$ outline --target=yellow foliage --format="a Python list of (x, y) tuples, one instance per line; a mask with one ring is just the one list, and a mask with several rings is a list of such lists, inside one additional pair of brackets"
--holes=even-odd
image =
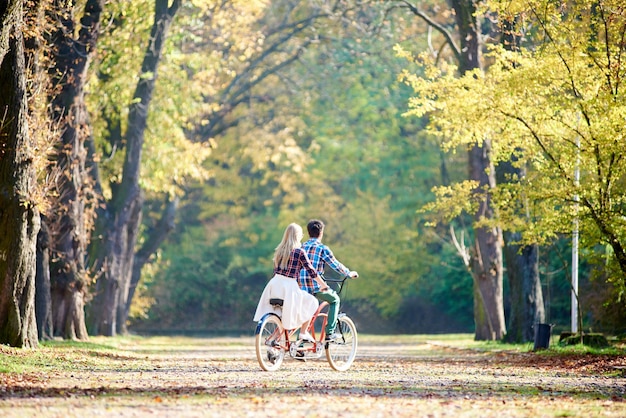
[[(459, 77), (448, 68), (436, 67), (425, 59), (420, 61), (424, 67), (424, 76), (403, 73), (401, 79), (414, 89), (415, 95), (409, 102), (408, 116), (429, 116), (429, 132), (441, 138), (446, 149), (479, 144), (486, 138), (491, 139), (493, 162), (508, 161), (516, 154), (520, 165), (528, 169), (528, 176), (510, 184), (499, 185), (491, 194), (499, 211), (498, 220), (504, 228), (524, 230), (536, 241), (570, 229), (575, 216), (580, 218), (582, 229), (594, 234), (600, 223), (621, 238), (626, 238), (626, 232), (620, 229), (618, 215), (626, 199), (625, 190), (613, 186), (624, 182), (626, 175), (626, 161), (622, 158), (625, 135), (623, 129), (626, 112), (626, 96), (620, 90), (620, 83), (626, 76), (626, 65), (622, 58), (626, 11), (619, 0), (608, 0), (595, 3), (584, 1), (557, 3), (541, 0), (525, 1), (487, 1), (487, 7), (504, 17), (517, 16), (525, 27), (532, 26), (537, 34), (533, 48), (508, 51), (500, 46), (492, 46), (488, 57), (491, 64), (485, 72), (476, 71)], [(427, 205), (424, 209), (440, 211), (446, 220), (467, 209), (471, 188), (465, 184), (435, 190), (438, 202)], [(575, 170), (580, 170), (580, 182), (575, 181)]]
[(436, 219), (430, 222), (431, 225), (438, 223), (440, 221), (448, 222), (462, 214), (462, 212), (473, 213), (476, 207), (476, 190), (478, 183), (474, 181), (467, 180), (460, 183), (456, 183), (450, 186), (440, 186), (433, 188), (436, 200), (425, 205), (419, 212), (431, 212), (437, 215)]

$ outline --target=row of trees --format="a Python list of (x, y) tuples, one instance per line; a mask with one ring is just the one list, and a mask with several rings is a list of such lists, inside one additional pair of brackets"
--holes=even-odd
[[(439, 240), (447, 235), (447, 228), (424, 229), (419, 225), (420, 214), (417, 217), (401, 208), (401, 201), (409, 195), (415, 198), (408, 207), (421, 207), (428, 197), (425, 191), (432, 182), (449, 184), (448, 167), (453, 168), (452, 178), (467, 178), (467, 173), (459, 174), (458, 155), (447, 155), (441, 162), (433, 148), (419, 148), (420, 137), (412, 136), (403, 144), (402, 132), (410, 132), (412, 127), (400, 126), (400, 131), (376, 135), (381, 128), (389, 124), (368, 125), (376, 112), (369, 113), (363, 102), (376, 103), (366, 86), (361, 96), (354, 96), (360, 77), (359, 69), (351, 67), (347, 71), (353, 76), (349, 83), (341, 79), (341, 72), (334, 68), (339, 87), (314, 85), (310, 90), (330, 91), (341, 88), (350, 99), (349, 106), (337, 106), (335, 101), (327, 100), (312, 111), (317, 114), (309, 119), (316, 122), (307, 124), (320, 150), (310, 146), (311, 140), (303, 140), (301, 145), (315, 156), (316, 167), (306, 170), (302, 174), (320, 176), (320, 171), (335, 193), (331, 195), (340, 201), (350, 202), (345, 211), (326, 207), (320, 212), (316, 197), (305, 201), (305, 210), (285, 210), (270, 213), (287, 213), (305, 222), (310, 213), (329, 213), (328, 218), (337, 223), (330, 227), (339, 227), (336, 236), (329, 235), (344, 260), (357, 260), (356, 266), (365, 266), (373, 284), (363, 282), (351, 284), (356, 291), (349, 296), (358, 300), (349, 309), (366, 311), (373, 308), (380, 315), (391, 315), (395, 322), (414, 322), (423, 312), (418, 305), (426, 306), (433, 303), (438, 291), (432, 283), (440, 283), (448, 291), (442, 299), (435, 299), (440, 307), (453, 314), (446, 318), (467, 316), (466, 305), (457, 300), (449, 305), (440, 303), (465, 294), (466, 281), (454, 270), (455, 255), (450, 252), (456, 237), (442, 247)], [(569, 292), (568, 274), (569, 255), (561, 253), (561, 246), (569, 247), (568, 238), (572, 225), (566, 220), (561, 229), (548, 226), (543, 229), (553, 234), (551, 240), (538, 240), (518, 225), (534, 225), (535, 214), (525, 210), (515, 211), (517, 215), (531, 216), (522, 222), (502, 218), (504, 211), (518, 208), (511, 201), (500, 201), (499, 192), (516, 179), (524, 179), (528, 172), (537, 169), (518, 162), (517, 153), (502, 154), (496, 160), (494, 152), (484, 148), (475, 154), (477, 164), (484, 164), (487, 169), (474, 169), (490, 189), (475, 187), (472, 198), (469, 194), (475, 182), (442, 188), (438, 193), (449, 198), (427, 207), (443, 217), (436, 220), (448, 222), (454, 218), (455, 228), (462, 227), (463, 222), (471, 222), (464, 214), (489, 213), (491, 220), (478, 214), (476, 226), (484, 226), (490, 235), (499, 239), (489, 241), (495, 258), (478, 257), (486, 252), (477, 245), (467, 246), (457, 240), (458, 255), (460, 255), (476, 285), (474, 294), (476, 323), (484, 326), (477, 329), (477, 338), (495, 339), (495, 329), (512, 341), (532, 341), (534, 323), (559, 319), (561, 329), (569, 325)], [(185, 284), (190, 276), (190, 290), (181, 289), (166, 303), (159, 302), (150, 313), (154, 323), (186, 323), (190, 328), (201, 328), (206, 323), (216, 323), (212, 326), (245, 326), (245, 312), (251, 310), (254, 298), (240, 296), (233, 287), (244, 282), (254, 294), (258, 293), (261, 280), (271, 268), (266, 264), (274, 242), (261, 232), (273, 217), (269, 216), (257, 220), (233, 221), (242, 229), (235, 235), (251, 239), (233, 242), (231, 237), (210, 236), (211, 243), (206, 249), (193, 249), (199, 233), (188, 228), (164, 256), (172, 265), (156, 277), (156, 283), (149, 294), (160, 301), (166, 300), (166, 293), (181, 281)], [(399, 26), (403, 19), (413, 15), (428, 23), (441, 36), (431, 33), (430, 44), (423, 44), (416, 48), (429, 51), (420, 58), (420, 63), (435, 61), (452, 80), (456, 80), (460, 53), (468, 47), (456, 47), (455, 40), (458, 39), (454, 18), (458, 13), (434, 13), (435, 9), (414, 7), (408, 2), (385, 2), (386, 20)], [(477, 20), (467, 26), (481, 28), (476, 35), (479, 38), (478, 59), (482, 72), (491, 72), (492, 55), (483, 55), (486, 42), (518, 53), (525, 47), (540, 48), (543, 39), (534, 35), (537, 27), (526, 13), (523, 28), (514, 28), (513, 21), (504, 19), (504, 30), (497, 24), (495, 10), (471, 13), (465, 15)], [(367, 53), (360, 57), (360, 65), (370, 71), (367, 84), (393, 85), (392, 81), (384, 81), (385, 74), (367, 59)], [(455, 119), (457, 127), (465, 127), (483, 114), (471, 115), (473, 101), (480, 100), (480, 86), (465, 97), (469, 112)], [(590, 269), (607, 274), (601, 266), (590, 260), (594, 254), (602, 254), (593, 246), (584, 248), (583, 259), (586, 259), (580, 270), (585, 281), (591, 276)], [(217, 266), (200, 261), (210, 256), (212, 244), (238, 253), (230, 257), (227, 251), (219, 251), (220, 264), (228, 273), (213, 273)], [(372, 61), (390, 63), (390, 55), (380, 54), (378, 48), (359, 38), (361, 49), (376, 56)], [(592, 301), (583, 290), (583, 304), (586, 314), (592, 309), (597, 320), (603, 313), (597, 298)], [(224, 306), (223, 301), (209, 301), (211, 288), (224, 289), (233, 306)], [(619, 288), (613, 288), (611, 296), (605, 290), (600, 291), (613, 307), (620, 306)], [(191, 312), (189, 318), (198, 318), (197, 322), (175, 313), (184, 311), (186, 306), (203, 306), (202, 314)], [(415, 42), (402, 42), (401, 31), (394, 33), (394, 41), (406, 50), (413, 50)], [(366, 192), (378, 193), (390, 206), (377, 202), (375, 207)], [(402, 170), (404, 189), (394, 187), (402, 183), (391, 180), (396, 169)], [(341, 155), (332, 152), (334, 138), (342, 138)], [(447, 139), (446, 131), (436, 125), (433, 137)], [(465, 144), (445, 142), (446, 149), (464, 150)], [(485, 301), (496, 314), (495, 319), (483, 315)], [(212, 312), (230, 312), (229, 318), (238, 318), (225, 325), (224, 315), (213, 315)], [(454, 114), (456, 103), (452, 99), (441, 105)], [(370, 247), (372, 240), (377, 251), (374, 253), (358, 254), (365, 247)], [(206, 293), (195, 293), (199, 288), (193, 283), (201, 281), (207, 285)], [(335, 171), (344, 174), (351, 184), (336, 181)], [(220, 231), (220, 225), (207, 218), (202, 223)], [(555, 283), (552, 270), (559, 270), (564, 283)], [(423, 71), (414, 67), (407, 74), (416, 74), (416, 86)], [(423, 182), (425, 187), (408, 188), (409, 180)], [(314, 196), (319, 184), (302, 185)], [(421, 166), (413, 151), (427, 159), (426, 166)], [(404, 32), (414, 35), (419, 28), (403, 26)], [(375, 322), (363, 311), (364, 322), (370, 327)], [(185, 265), (198, 265), (198, 271), (183, 271)], [(313, 67), (312, 73), (327, 75), (322, 67)], [(388, 149), (383, 150), (380, 144), (387, 144), (389, 137), (395, 137)], [(493, 136), (497, 148), (507, 139)], [(402, 328), (388, 325), (379, 329), (411, 329), (407, 324)], [(352, 236), (357, 231), (368, 237), (362, 241)], [(352, 134), (358, 137), (359, 146), (351, 147)], [(450, 93), (438, 91), (431, 96), (438, 99)], [(404, 147), (395, 156), (391, 150), (393, 145)], [(339, 114), (348, 131), (333, 119)], [(360, 114), (359, 124), (352, 121), (350, 114)], [(379, 297), (381, 285), (387, 292), (384, 300)], [(505, 222), (501, 237), (497, 231), (503, 219)], [(369, 15), (372, 27), (381, 22)], [(508, 329), (504, 327), (504, 308), (508, 319)], [(330, 142), (324, 142), (327, 132), (332, 132)], [(443, 167), (440, 172), (433, 170), (440, 161)], [(349, 66), (350, 60), (343, 61), (340, 69)], [(483, 146), (467, 137), (467, 143)], [(361, 172), (353, 166), (360, 165), (367, 168)], [(341, 170), (332, 169), (340, 161)], [(242, 214), (258, 217), (258, 212)], [(252, 266), (262, 265), (261, 273)], [(387, 257), (388, 251), (400, 256)], [(390, 235), (401, 235), (400, 239), (390, 238)], [(404, 54), (414, 61), (413, 53)], [(350, 192), (356, 186), (361, 193)], [(539, 278), (544, 275), (543, 290)], [(580, 31), (588, 26), (582, 21)], [(415, 245), (403, 247), (404, 241)], [(544, 246), (543, 255), (539, 251), (540, 244)], [(480, 201), (485, 205), (478, 213)], [(364, 155), (360, 151), (367, 150), (371, 155)], [(428, 113), (432, 121), (437, 115)], [(226, 223), (232, 232), (233, 223)], [(234, 314), (243, 311), (242, 318)], [(345, 39), (353, 39), (344, 32)], [(381, 49), (391, 47), (383, 43)], [(258, 194), (259, 187), (251, 187)], [(256, 249), (248, 249), (250, 242)], [(419, 237), (410, 233), (419, 231)], [(385, 108), (392, 109), (388, 101)], [(447, 267), (438, 266), (443, 261)], [(503, 283), (505, 273), (508, 281)]]
[[(41, 239), (42, 274), (50, 273), (50, 294), (43, 296), (36, 312), (41, 315), (40, 338), (50, 337), (49, 331), (70, 338), (88, 338), (83, 313), (85, 296), (90, 298), (87, 320), (91, 332), (110, 335), (124, 330), (135, 283), (139, 280), (141, 268), (166, 235), (175, 204), (189, 178), (207, 178), (207, 169), (202, 167), (215, 137), (249, 119), (244, 109), (252, 103), (266, 104), (272, 96), (256, 97), (253, 90), (295, 60), (316, 38), (312, 22), (332, 16), (340, 5), (309, 5), (305, 2), (279, 2), (268, 7), (264, 2), (227, 2), (197, 1), (184, 4), (180, 1), (161, 1), (105, 6), (104, 1), (88, 1), (76, 4), (39, 1), (9, 3), (3, 13), (3, 27), (7, 39), (26, 28), (27, 39), (18, 38), (16, 42), (26, 50), (6, 49), (29, 61), (18, 71), (23, 83), (30, 82), (22, 100), (30, 104), (29, 113), (38, 117), (50, 135), (37, 141), (34, 128), (29, 137), (38, 150), (46, 153), (44, 167), (30, 167), (46, 175), (43, 198), (27, 205), (46, 209)], [(172, 21), (181, 9), (178, 31), (169, 44), (170, 74), (179, 76), (191, 95), (183, 96), (174, 83), (166, 83), (160, 98), (154, 89)], [(147, 191), (152, 199), (164, 199), (161, 221), (146, 231), (139, 248), (138, 239)], [(136, 78), (117, 65), (129, 57), (136, 59), (137, 46), (145, 52)], [(154, 99), (169, 105), (175, 116), (168, 119), (149, 118), (149, 111)], [(31, 284), (23, 284), (8, 271), (6, 282), (32, 291), (32, 271), (27, 274)], [(154, 142), (146, 141), (146, 127), (152, 122)], [(151, 13), (154, 22), (148, 32), (141, 31)], [(35, 344), (22, 334), (17, 345)], [(271, 110), (265, 110), (256, 124), (271, 116)], [(142, 159), (146, 147), (152, 151), (149, 161)], [(99, 95), (89, 98), (85, 91), (93, 88)], [(21, 257), (15, 257), (15, 263), (33, 264)], [(133, 93), (127, 96), (129, 82), (135, 85)], [(165, 154), (174, 150), (178, 153), (169, 160)], [(184, 59), (176, 63), (176, 54), (184, 54)], [(38, 189), (31, 182), (29, 194)], [(175, 91), (176, 100), (165, 95)], [(13, 84), (4, 84), (2, 88), (11, 89)], [(139, 39), (127, 39), (138, 33)], [(20, 149), (12, 143), (7, 148)], [(29, 228), (31, 234), (40, 228)], [(14, 244), (8, 239), (7, 249)]]
[[(586, 237), (611, 245), (606, 260), (619, 260), (621, 194), (616, 184), (624, 179), (617, 150), (603, 158), (605, 139), (619, 142), (618, 131), (588, 132), (602, 174), (607, 163), (612, 178), (588, 176), (584, 151), (580, 153), (581, 181), (559, 184), (573, 168), (567, 154), (543, 139), (556, 133), (537, 129), (579, 114), (554, 106), (542, 113), (536, 108), (571, 94), (554, 75), (554, 68), (597, 67), (607, 71), (610, 87), (622, 76), (619, 36), (624, 11), (610, 2), (573, 2), (568, 14), (546, 2), (525, 8), (515, 3), (452, 1), (449, 8), (435, 2), (381, 1), (361, 2), (160, 0), (113, 4), (95, 0), (73, 3), (13, 0), (0, 13), (4, 43), (0, 44), (3, 83), (2, 164), (3, 212), (1, 328), (4, 342), (27, 347), (54, 334), (83, 340), (90, 333), (109, 335), (126, 331), (131, 305), (154, 321), (180, 323), (182, 306), (191, 307), (183, 314), (201, 321), (210, 310), (235, 326), (244, 322), (270, 268), (267, 255), (280, 237), (281, 224), (319, 214), (327, 219), (342, 259), (373, 280), (354, 287), (362, 310), (388, 316), (416, 311), (408, 305), (425, 302), (419, 288), (439, 292), (430, 279), (472, 277), (476, 339), (532, 340), (532, 324), (544, 321), (538, 247), (569, 228), (573, 213), (560, 210), (570, 200)], [(593, 72), (580, 84), (572, 69), (567, 86), (596, 106), (619, 105), (603, 113), (586, 106), (580, 118), (595, 126), (593, 114), (620, 115), (620, 94), (593, 97)], [(454, 226), (451, 245), (445, 244), (446, 228), (426, 228), (414, 211), (426, 204), (431, 186), (440, 185), (437, 202), (428, 207)], [(393, 44), (415, 64), (403, 76), (418, 96), (391, 81), (405, 63), (391, 53)], [(557, 45), (575, 42), (592, 60), (570, 63)], [(504, 321), (504, 261), (511, 293), (509, 331)], [(461, 155), (439, 154), (438, 143), (449, 149), (467, 149), (469, 175), (460, 167)], [(471, 222), (474, 244), (467, 248), (456, 232), (465, 220)], [(464, 275), (436, 265), (452, 258), (468, 272)], [(591, 192), (604, 183), (601, 216)], [(604, 267), (598, 270), (623, 288), (619, 275)], [(407, 101), (419, 119), (400, 117)], [(449, 296), (438, 296), (452, 313), (460, 304), (451, 302)], [(37, 279), (37, 325), (34, 318), (35, 272)], [(487, 38), (494, 40), (491, 55), (484, 56)], [(535, 98), (525, 107), (510, 98), (528, 99)], [(164, 245), (178, 219), (177, 233)], [(565, 23), (574, 25), (570, 31), (558, 31)], [(389, 296), (379, 299), (381, 285)], [(555, 164), (564, 171), (552, 175)], [(459, 185), (450, 182), (470, 178)]]

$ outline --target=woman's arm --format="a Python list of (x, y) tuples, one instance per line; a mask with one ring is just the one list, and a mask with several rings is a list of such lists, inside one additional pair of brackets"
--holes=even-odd
[(298, 252), (299, 254), (298, 256), (301, 263), (302, 268), (306, 270), (312, 278), (316, 280), (322, 290), (324, 290), (329, 287), (322, 278), (314, 268), (309, 259), (305, 251), (300, 248)]

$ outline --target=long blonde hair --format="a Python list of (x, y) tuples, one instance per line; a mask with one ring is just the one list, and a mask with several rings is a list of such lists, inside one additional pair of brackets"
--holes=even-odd
[(301, 226), (295, 223), (290, 223), (287, 227), (284, 233), (281, 243), (276, 247), (273, 260), (274, 268), (279, 267), (286, 269), (288, 264), (289, 258), (293, 249), (301, 247), (301, 241), (303, 237), (303, 231)]

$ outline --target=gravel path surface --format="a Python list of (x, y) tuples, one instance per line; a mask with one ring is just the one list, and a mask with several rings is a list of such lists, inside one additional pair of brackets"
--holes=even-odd
[[(6, 417), (87, 417), (95, 416), (168, 417), (491, 417), (626, 417), (626, 379), (619, 373), (626, 364), (626, 359), (551, 358), (534, 353), (488, 352), (456, 349), (440, 342), (404, 339), (402, 343), (392, 344), (371, 338), (361, 338), (357, 359), (347, 372), (334, 372), (324, 358), (302, 362), (287, 358), (278, 372), (262, 372), (256, 360), (253, 337), (234, 338), (188, 339), (174, 345), (168, 338), (153, 338), (136, 345), (131, 341), (117, 346), (117, 351), (89, 353), (69, 370), (45, 370), (35, 374), (0, 376), (0, 412)], [(89, 355), (98, 357), (98, 362), (89, 361)]]

